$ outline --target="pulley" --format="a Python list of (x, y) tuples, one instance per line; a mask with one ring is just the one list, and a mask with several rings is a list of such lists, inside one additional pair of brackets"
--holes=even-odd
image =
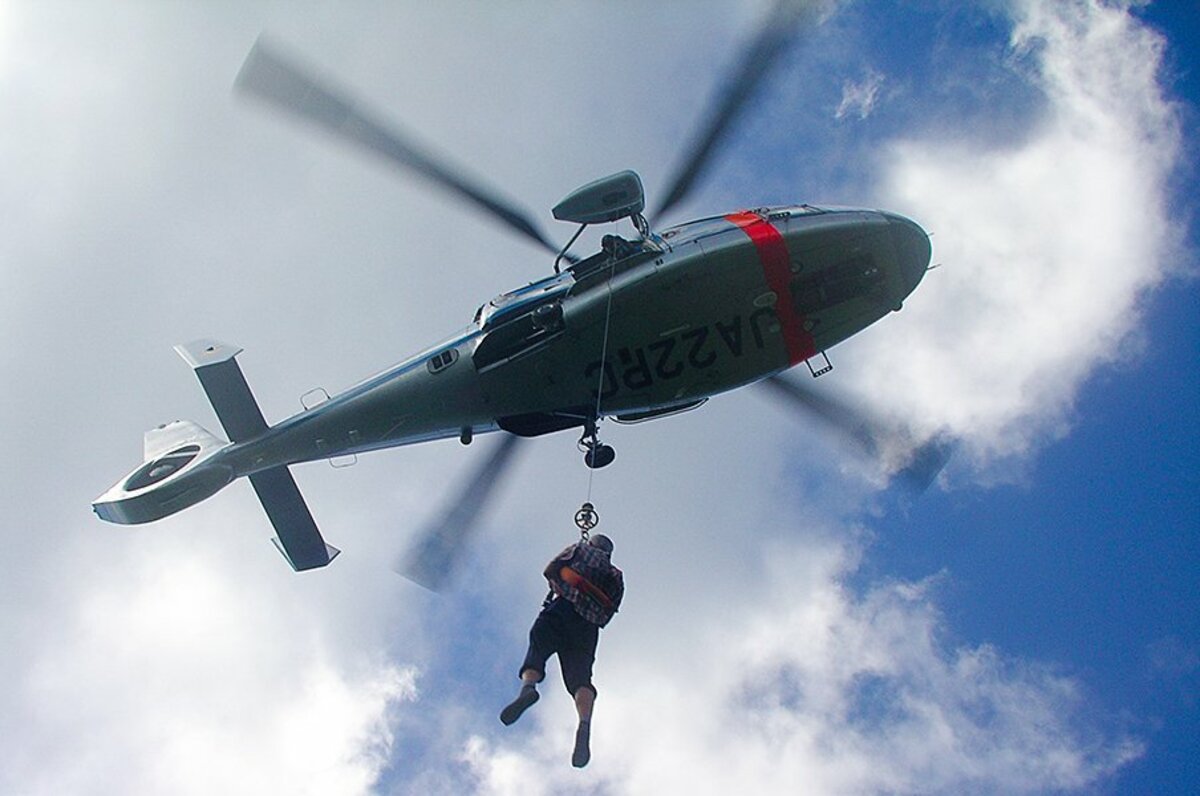
[(580, 529), (581, 539), (586, 542), (589, 539), (590, 531), (598, 525), (599, 521), (599, 516), (591, 502), (584, 502), (581, 507), (576, 513), (574, 519), (576, 526)]

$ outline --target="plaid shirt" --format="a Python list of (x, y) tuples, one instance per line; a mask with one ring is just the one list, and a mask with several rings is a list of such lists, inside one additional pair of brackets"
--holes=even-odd
[[(609, 554), (584, 542), (579, 542), (566, 548), (547, 565), (544, 574), (555, 594), (571, 602), (577, 613), (593, 624), (604, 627), (618, 610), (624, 591), (622, 571), (610, 563)], [(584, 582), (574, 585), (562, 577), (564, 568), (572, 570)]]

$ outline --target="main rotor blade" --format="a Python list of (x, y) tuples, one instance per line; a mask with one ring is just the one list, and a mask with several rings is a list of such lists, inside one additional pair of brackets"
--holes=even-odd
[(758, 383), (794, 407), (799, 407), (816, 417), (851, 443), (865, 456), (876, 457), (881, 453), (878, 431), (869, 420), (846, 403), (837, 401), (819, 392), (781, 375), (776, 375)]
[(348, 92), (321, 81), (258, 40), (251, 50), (235, 81), (236, 88), (310, 123), (341, 139), (379, 155), (394, 164), (413, 170), (493, 216), (512, 229), (556, 254), (559, 248), (545, 238), (526, 213), (488, 189), (469, 179), (443, 159), (435, 156), (414, 141), (362, 109), (362, 104)]
[(954, 441), (946, 436), (939, 434), (928, 440), (910, 453), (907, 463), (894, 474), (893, 479), (901, 483), (912, 493), (920, 494), (926, 491), (951, 458), (955, 447)]
[(887, 456), (898, 443), (908, 447), (902, 454), (902, 462), (892, 467), (889, 478), (917, 495), (924, 492), (946, 465), (953, 451), (953, 441), (948, 437), (939, 434), (914, 447), (909, 433), (873, 416), (864, 409), (856, 408), (846, 401), (837, 400), (777, 374), (759, 383), (793, 406), (801, 408), (819, 419), (853, 445), (866, 457), (876, 459)]
[(775, 8), (766, 18), (756, 36), (744, 52), (741, 61), (733, 75), (703, 118), (680, 166), (674, 177), (668, 184), (670, 188), (654, 215), (655, 220), (684, 199), (710, 162), (716, 148), (731, 128), (741, 111), (792, 38), (802, 19), (815, 17), (817, 3), (810, 0), (779, 0)]
[(394, 567), (395, 571), (412, 581), (432, 591), (439, 591), (453, 572), (462, 554), (474, 535), (480, 516), (496, 486), (505, 474), (521, 438), (505, 432), (501, 440), (474, 472), (463, 489), (452, 495), (453, 504), (434, 522), (424, 529)]

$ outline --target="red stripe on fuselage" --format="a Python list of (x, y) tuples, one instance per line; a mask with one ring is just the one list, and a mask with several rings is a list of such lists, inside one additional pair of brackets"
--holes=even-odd
[(804, 327), (804, 317), (795, 310), (789, 289), (789, 284), (791, 277), (790, 258), (784, 238), (774, 226), (754, 212), (744, 211), (724, 216), (727, 220), (736, 225), (748, 236), (756, 248), (767, 284), (777, 298), (774, 310), (780, 322), (790, 366), (811, 358), (817, 353), (813, 336)]

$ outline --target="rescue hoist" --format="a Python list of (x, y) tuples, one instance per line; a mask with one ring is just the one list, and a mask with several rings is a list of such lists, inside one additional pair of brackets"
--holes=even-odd
[(590, 531), (598, 525), (599, 521), (599, 516), (593, 504), (585, 501), (575, 515), (574, 520), (576, 525), (580, 531), (581, 541), (585, 543), (589, 541)]

